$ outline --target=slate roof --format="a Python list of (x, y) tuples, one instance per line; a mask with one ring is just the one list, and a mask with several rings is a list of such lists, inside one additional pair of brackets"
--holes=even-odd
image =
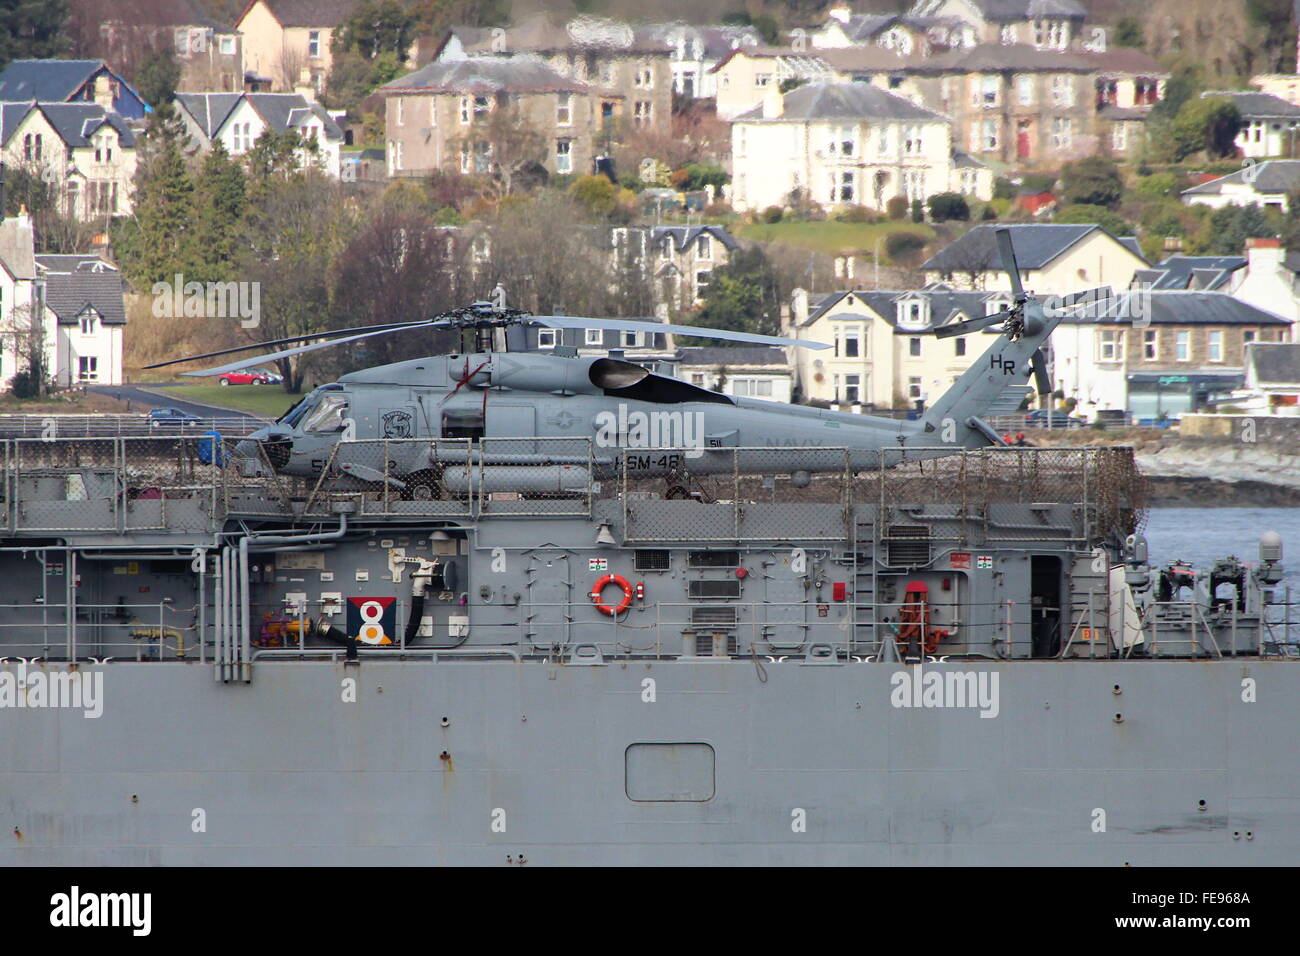
[(1226, 91), (1210, 91), (1201, 93), (1202, 98), (1209, 97), (1223, 97), (1231, 99), (1237, 107), (1243, 119), (1249, 120), (1266, 119), (1283, 119), (1300, 122), (1300, 106), (1296, 106), (1274, 95), (1260, 92)]
[(296, 93), (177, 93), (176, 100), (195, 120), (209, 140), (213, 137), (242, 100), (247, 100), (270, 128), (280, 132), (301, 126), (309, 114), (320, 119), (327, 138), (342, 139), (342, 131), (321, 105)]
[(212, 19), (196, 0), (152, 0), (147, 5), (132, 4), (127, 13), (132, 23), (154, 26), (200, 26), (209, 28), (219, 33), (231, 34), (237, 32), (232, 25)]
[(1167, 258), (1148, 270), (1142, 270), (1134, 279), (1150, 283), (1149, 288), (1156, 291), (1196, 288), (1211, 291), (1218, 289), (1229, 280), (1233, 272), (1248, 265), (1246, 258), (1239, 256), (1192, 256), (1174, 255)]
[(0, 75), (0, 101), (34, 101), (64, 102), (76, 92), (98, 71), (106, 66), (103, 60), (25, 60), (12, 60)]
[(978, 8), (985, 19), (994, 22), (1011, 22), (1042, 17), (1064, 17), (1076, 19), (1085, 19), (1087, 15), (1085, 8), (1075, 0), (969, 0), (972, 4)]
[(778, 117), (764, 118), (762, 104), (740, 115), (734, 121), (764, 121), (768, 122), (871, 118), (908, 120), (949, 121), (944, 115), (913, 103), (905, 98), (864, 83), (813, 83), (801, 86), (785, 94), (783, 113)]
[[(967, 318), (975, 318), (988, 314), (990, 301), (996, 302), (1001, 309), (1011, 294), (1004, 291), (959, 291), (937, 284), (920, 290), (906, 290), (840, 291), (823, 297), (799, 326), (806, 327), (834, 310), (842, 300), (851, 294), (896, 329), (897, 334), (910, 335), (924, 334), (944, 325)], [(897, 305), (899, 300), (921, 297), (928, 301), (930, 309), (930, 324), (922, 329), (899, 329), (897, 325)]]
[(35, 257), (36, 261), (42, 269), (54, 272), (118, 272), (117, 267), (95, 254), (86, 253), (84, 254), (40, 254)]
[(727, 347), (683, 347), (678, 350), (679, 363), (684, 366), (773, 366), (788, 367), (788, 360), (783, 350), (775, 347)]
[[(1180, 195), (1218, 195), (1225, 184), (1242, 184), (1252, 186), (1258, 193), (1285, 194), (1300, 185), (1300, 160), (1267, 160), (1185, 190)], [(1250, 182), (1245, 181), (1248, 175), (1252, 177)]]
[(750, 48), (763, 44), (762, 36), (755, 27), (740, 25), (692, 25), (681, 22), (648, 23), (637, 30), (666, 49), (675, 50), (678, 36), (683, 34), (686, 39), (698, 41), (703, 59), (717, 59), (727, 55), (734, 48), (743, 47)]
[(724, 226), (706, 224), (698, 226), (666, 226), (654, 227), (651, 232), (651, 241), (657, 248), (666, 237), (671, 237), (678, 252), (683, 251), (702, 234), (706, 233), (714, 237), (729, 251), (740, 247), (737, 241)]
[(40, 110), (68, 147), (86, 147), (92, 145), (91, 137), (102, 125), (109, 125), (118, 132), (122, 147), (133, 147), (135, 143), (135, 132), (122, 116), (112, 111), (105, 111), (99, 104), (78, 102), (74, 103), (5, 103), (0, 106), (0, 143), (7, 143), (18, 127), (32, 110)]
[[(310, 27), (331, 28), (340, 24), (349, 16), (358, 0), (262, 0), (283, 27)], [(257, 0), (251, 0), (236, 22), (237, 27)]]
[(1206, 325), (1211, 326), (1260, 325), (1290, 327), (1291, 321), (1276, 314), (1249, 304), (1224, 292), (1190, 290), (1124, 291), (1088, 307), (1072, 310), (1062, 320), (1063, 324), (1093, 325), (1102, 324), (1129, 324), (1139, 315), (1146, 317), (1152, 325)]
[(88, 308), (94, 308), (102, 317), (105, 325), (125, 325), (126, 317), (123, 297), (125, 281), (117, 270), (98, 272), (78, 269), (69, 272), (45, 271), (46, 288), (45, 297), (46, 304), (56, 315), (60, 324), (72, 324), (78, 322), (81, 315)]
[(1260, 387), (1271, 385), (1296, 387), (1300, 385), (1300, 344), (1290, 343), (1267, 343), (1253, 342), (1246, 346), (1246, 366), (1252, 372), (1251, 379)]
[(588, 92), (591, 86), (563, 76), (536, 56), (520, 55), (507, 57), (476, 57), (447, 61), (433, 61), (420, 69), (382, 85), (377, 90), (382, 93), (411, 92), (493, 93), (504, 92), (540, 93), (545, 92)]
[(1002, 264), (995, 237), (995, 229), (1004, 228), (1010, 231), (1018, 265), (1022, 271), (1041, 269), (1094, 231), (1110, 234), (1096, 224), (1010, 224), (997, 226), (983, 225), (975, 227), (942, 249), (920, 266), (924, 271), (958, 272), (1001, 270)]
[[(669, 49), (662, 32), (663, 24), (633, 24), (597, 17), (576, 17), (562, 24), (555, 23), (544, 14), (535, 14), (523, 18), (506, 28), (503, 37), (507, 52), (512, 54), (599, 50), (622, 53), (655, 53), (666, 55)], [(450, 33), (458, 38), (467, 53), (491, 53), (494, 40), (492, 28), (453, 27)]]
[(1038, 71), (1065, 72), (1093, 72), (1098, 68), (1091, 60), (1074, 52), (1049, 49), (1039, 49), (1027, 44), (992, 44), (987, 43), (968, 48), (953, 49), (927, 58), (916, 60), (909, 67), (918, 72), (992, 73)]
[(1140, 243), (1136, 237), (1117, 237), (1117, 240), (1136, 256), (1145, 262), (1146, 258), (1141, 249)]

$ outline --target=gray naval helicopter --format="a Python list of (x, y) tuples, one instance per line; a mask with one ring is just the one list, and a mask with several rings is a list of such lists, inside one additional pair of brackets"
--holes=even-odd
[[(159, 363), (151, 368), (293, 342), (309, 343), (184, 374), (205, 377), (381, 335), (440, 329), (460, 330), (463, 351), (364, 369), (317, 388), (276, 422), (248, 436), (235, 452), (253, 458), (259, 442), (269, 465), (282, 474), (307, 477), (326, 475), (341, 490), (394, 489), (405, 497), (424, 498), (461, 493), (467, 487), (466, 442), (483, 442), (475, 461), (522, 491), (583, 491), (589, 481), (615, 475), (624, 456), (630, 477), (667, 479), (669, 497), (685, 496), (684, 475), (781, 472), (802, 486), (813, 473), (843, 469), (844, 453), (819, 453), (817, 448), (846, 449), (852, 469), (858, 471), (1004, 443), (983, 418), (1011, 385), (1020, 393), (1032, 373), (1040, 396), (1052, 391), (1042, 347), (1067, 310), (1092, 301), (1099, 289), (1069, 297), (1050, 311), (1023, 290), (1010, 233), (999, 229), (996, 241), (1014, 293), (1012, 304), (1003, 311), (937, 328), (937, 337), (957, 336), (1001, 325), (1000, 334), (958, 380), (916, 420), (898, 420), (726, 395), (655, 373), (619, 357), (580, 357), (573, 348), (557, 348), (546, 354), (510, 351), (524, 343), (524, 326), (665, 333), (788, 347), (825, 349), (824, 343), (647, 321), (534, 315), (482, 301), (428, 320), (348, 329), (272, 341)], [(576, 451), (577, 442), (522, 441), (522, 439), (592, 439), (592, 453)], [(387, 439), (386, 460), (377, 460), (372, 440)], [(778, 456), (764, 451), (773, 448), (790, 449)]]

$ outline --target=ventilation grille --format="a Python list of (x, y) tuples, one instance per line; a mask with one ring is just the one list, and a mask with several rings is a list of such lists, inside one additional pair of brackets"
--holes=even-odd
[(639, 571), (666, 571), (670, 569), (670, 552), (666, 550), (636, 550), (634, 558), (634, 568)]
[(715, 626), (732, 628), (736, 626), (737, 616), (736, 608), (725, 606), (699, 606), (691, 608), (691, 624), (697, 626)]
[(733, 568), (740, 565), (739, 551), (712, 551), (692, 551), (688, 553), (688, 568)]
[(735, 635), (728, 635), (724, 637), (710, 633), (695, 635), (695, 656), (703, 657), (710, 656), (735, 656), (738, 652), (738, 641)]
[(689, 597), (693, 599), (714, 598), (739, 598), (741, 593), (741, 582), (737, 580), (693, 580), (688, 583)]
[(918, 526), (894, 525), (888, 527), (886, 537), (888, 541), (888, 565), (896, 567), (918, 567), (928, 565), (931, 560), (931, 547), (928, 526)]

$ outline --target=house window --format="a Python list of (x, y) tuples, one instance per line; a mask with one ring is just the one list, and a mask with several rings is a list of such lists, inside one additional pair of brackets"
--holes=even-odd
[(78, 358), (78, 377), (79, 381), (96, 381), (98, 378), (97, 361), (97, 357), (91, 356), (83, 356)]
[(704, 373), (692, 373), (691, 378), (691, 383), (696, 386), (701, 388), (705, 387), (705, 377)]
[(636, 348), (644, 346), (643, 333), (630, 331), (622, 331), (620, 334), (620, 342), (622, 347), (627, 348)]
[(556, 125), (566, 127), (572, 125), (572, 108), (571, 106), (572, 94), (568, 92), (557, 93)]
[(1185, 362), (1189, 361), (1190, 355), (1190, 333), (1187, 331), (1180, 331), (1176, 333), (1176, 360), (1179, 362)]
[(773, 397), (772, 381), (768, 379), (759, 379), (739, 378), (732, 381), (732, 394), (738, 397)]
[(754, 79), (755, 87), (761, 88), (765, 88), (771, 85), (772, 78), (772, 74), (768, 73), (756, 73)]
[(883, 125), (879, 127), (877, 146), (877, 152), (881, 155), (888, 155), (890, 148), (890, 130), (888, 126)]
[(1053, 104), (1059, 106), (1073, 106), (1075, 85), (1073, 76), (1069, 74), (1059, 74), (1053, 76), (1051, 82), (1051, 94)]
[(1000, 41), (1002, 45), (1011, 45), (1017, 43), (1017, 30), (1015, 24), (1009, 24), (1002, 27), (1000, 33)]
[(999, 82), (999, 77), (996, 75), (986, 75), (981, 78), (981, 92), (980, 99), (981, 105), (985, 108), (997, 107), (999, 100), (998, 90)]
[(1034, 77), (1029, 74), (1021, 74), (1016, 77), (1017, 98), (1018, 104), (1023, 106), (1032, 105), (1034, 97), (1033, 95), (1034, 89)]
[(706, 235), (700, 235), (697, 241), (697, 257), (702, 260), (712, 260), (711, 236)]
[(395, 143), (394, 162), (394, 169), (400, 171), (404, 169), (403, 144), (400, 140)]
[(233, 55), (236, 51), (236, 39), (232, 36), (221, 36), (219, 43), (220, 54), (228, 56)]
[(634, 84), (637, 88), (644, 89), (652, 89), (654, 76), (652, 67), (648, 63), (643, 63), (638, 65), (635, 73)]
[(1117, 122), (1112, 126), (1111, 135), (1111, 145), (1113, 150), (1121, 152), (1127, 150), (1127, 124), (1121, 122)]
[(395, 97), (396, 102), (395, 109), (395, 119), (396, 125), (400, 126), (404, 125), (404, 99), (401, 96)]
[(704, 296), (709, 286), (711, 278), (711, 272), (707, 270), (696, 271), (695, 281), (696, 291), (695, 295), (696, 299), (702, 299)]
[(960, 336), (955, 338), (955, 356), (961, 357), (966, 355), (966, 342), (964, 338)]
[(855, 331), (846, 331), (843, 340), (843, 353), (844, 357), (859, 357), (860, 353), (860, 339), (859, 334)]
[(538, 349), (553, 349), (557, 343), (557, 330), (553, 329), (539, 329), (538, 334)]
[(913, 357), (919, 357), (922, 353), (922, 340), (918, 337), (911, 337), (909, 340), (909, 355)]
[(1223, 362), (1223, 335), (1222, 331), (1211, 331), (1208, 333), (1207, 350), (1207, 357), (1209, 362)]
[(999, 148), (998, 133), (999, 122), (995, 119), (985, 119), (983, 123), (982, 148), (986, 151), (995, 151)]
[(561, 139), (556, 142), (556, 146), (555, 169), (558, 174), (566, 174), (572, 172), (572, 141), (567, 139)]
[(92, 310), (81, 315), (80, 320), (80, 330), (82, 335), (93, 335), (96, 330), (96, 325), (97, 313)]
[(599, 329), (586, 329), (584, 343), (588, 346), (603, 346), (603, 330)]
[(1243, 333), (1243, 343), (1250, 343), (1255, 341), (1256, 337), (1255, 331), (1251, 330), (1245, 330)]
[(922, 151), (922, 131), (920, 126), (910, 126), (906, 129), (905, 148), (905, 154), (910, 155), (919, 155)]
[(459, 109), (460, 117), (460, 123), (467, 126), (471, 121), (471, 111), (470, 98), (463, 96), (460, 99), (460, 105)]
[(189, 52), (189, 34), (187, 29), (177, 29), (174, 36), (175, 50), (176, 54), (180, 56), (186, 56)]
[(912, 400), (918, 400), (922, 398), (922, 379), (919, 377), (909, 377), (908, 382), (908, 397)]
[(475, 96), (473, 99), (473, 118), (475, 122), (482, 121), (486, 119), (491, 108), (490, 99), (486, 96)]
[(1100, 332), (1099, 353), (1099, 360), (1105, 362), (1118, 362), (1123, 360), (1123, 341), (1122, 332), (1117, 330), (1104, 330)]
[(320, 57), (321, 42), (320, 31), (310, 31), (308, 39), (308, 54), (309, 58), (315, 59)]
[(842, 396), (839, 393), (839, 389), (837, 389), (837, 401), (841, 400), (846, 403), (855, 404), (860, 402), (861, 378), (860, 374), (850, 374), (844, 376), (844, 380)]
[(850, 126), (829, 129), (830, 137), (828, 145), (828, 154), (833, 155), (839, 155), (850, 157), (854, 155), (856, 150), (856, 129)]
[(1144, 361), (1158, 361), (1158, 336), (1156, 330), (1148, 330), (1143, 333), (1143, 357)]
[(1072, 142), (1072, 120), (1068, 117), (1054, 117), (1052, 125), (1052, 139), (1053, 147), (1059, 149), (1068, 148)]
[(652, 108), (653, 104), (649, 101), (637, 101), (634, 105), (634, 125), (638, 127), (644, 127), (650, 125), (652, 118)]
[(843, 202), (850, 203), (854, 202), (855, 189), (854, 182), (854, 173), (850, 171), (833, 172), (829, 174), (830, 182), (830, 191), (829, 202), (834, 203)]

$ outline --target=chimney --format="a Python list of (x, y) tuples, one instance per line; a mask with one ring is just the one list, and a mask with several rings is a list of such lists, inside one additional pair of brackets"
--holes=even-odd
[(1168, 253), (1181, 253), (1183, 246), (1183, 241), (1181, 237), (1175, 236), (1168, 236), (1164, 238), (1163, 247), (1164, 251)]
[(0, 223), (4, 222), (5, 214), (5, 171), (6, 167), (4, 163), (0, 161)]
[(1247, 268), (1248, 272), (1273, 272), (1280, 268), (1283, 262), (1285, 253), (1281, 246), (1280, 238), (1275, 237), (1266, 238), (1250, 238), (1246, 240), (1246, 248)]
[(781, 92), (778, 84), (774, 84), (769, 87), (762, 100), (762, 116), (766, 119), (780, 118), (784, 112), (784, 96)]
[(799, 327), (809, 316), (809, 296), (807, 291), (801, 288), (797, 288), (792, 291), (791, 297), (790, 314), (793, 327)]
[(94, 102), (107, 112), (113, 111), (113, 101), (112, 82), (108, 76), (101, 74), (94, 79)]
[(847, 3), (842, 2), (834, 5), (827, 10), (827, 15), (843, 24), (847, 24), (852, 16), (852, 11)]

